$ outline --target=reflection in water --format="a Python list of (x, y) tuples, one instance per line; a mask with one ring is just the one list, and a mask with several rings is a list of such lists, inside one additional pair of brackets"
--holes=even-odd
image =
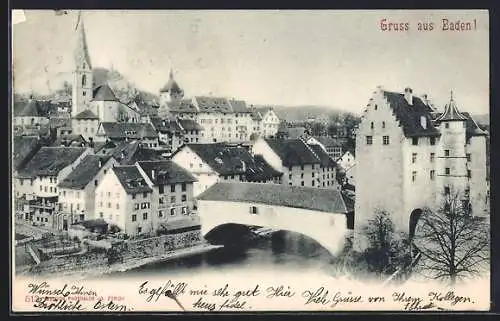
[(278, 270), (291, 269), (313, 269), (327, 273), (331, 271), (333, 258), (328, 251), (313, 240), (300, 234), (286, 231), (279, 231), (265, 237), (256, 237), (248, 231), (239, 235), (237, 242), (232, 238), (212, 236), (210, 242), (220, 244), (225, 244), (224, 248), (217, 249), (210, 252), (172, 261), (153, 264), (125, 272), (114, 274), (110, 277), (149, 275), (153, 276), (168, 273), (169, 275), (186, 276), (208, 272), (229, 272), (237, 270), (274, 269)]

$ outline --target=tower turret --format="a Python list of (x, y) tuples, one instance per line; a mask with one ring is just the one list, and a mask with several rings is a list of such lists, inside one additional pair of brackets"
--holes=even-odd
[(160, 101), (159, 116), (162, 118), (168, 118), (170, 115), (170, 107), (174, 107), (179, 105), (181, 101), (184, 96), (184, 92), (183, 91), (174, 79), (173, 72), (171, 68), (169, 75), (169, 79), (165, 85), (160, 89)]
[(92, 99), (92, 86), (93, 84), (92, 69), (86, 38), (84, 23), (82, 14), (79, 12), (75, 30), (76, 28), (77, 40), (76, 47), (74, 53), (74, 62), (72, 94), (72, 118), (89, 107), (90, 102)]
[[(439, 128), (441, 133), (441, 137), (438, 152), (438, 163), (437, 172), (439, 179), (437, 181), (438, 186), (437, 193), (438, 197), (446, 196), (446, 194), (458, 194), (460, 200), (464, 202), (468, 202), (468, 196), (469, 186), (466, 147), (466, 123), (467, 117), (460, 113), (453, 97), (453, 92), (451, 92), (449, 103), (445, 105), (444, 113), (437, 117), (435, 121)], [(442, 193), (438, 193), (441, 189)], [(437, 203), (442, 205), (442, 202)]]

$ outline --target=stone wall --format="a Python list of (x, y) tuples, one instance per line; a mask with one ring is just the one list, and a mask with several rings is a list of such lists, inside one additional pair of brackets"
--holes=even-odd
[(35, 266), (30, 271), (35, 274), (43, 272), (44, 273), (48, 273), (61, 271), (68, 270), (75, 270), (88, 268), (90, 266), (103, 266), (108, 264), (108, 260), (105, 253), (88, 252), (82, 255), (67, 256), (59, 258), (55, 258), (47, 261), (42, 261), (39, 265)]
[(160, 255), (179, 249), (188, 247), (199, 244), (201, 243), (202, 239), (200, 230), (194, 230), (196, 231), (191, 231), (169, 235), (166, 235), (138, 240), (133, 240), (125, 242), (124, 258), (133, 258)]

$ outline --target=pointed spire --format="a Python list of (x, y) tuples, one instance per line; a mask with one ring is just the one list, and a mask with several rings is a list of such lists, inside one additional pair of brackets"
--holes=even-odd
[(462, 121), (467, 120), (467, 117), (462, 114), (458, 109), (453, 97), (453, 90), (451, 90), (450, 93), (450, 100), (448, 104), (446, 104), (445, 109), (443, 114), (436, 119), (437, 122), (444, 121)]
[(87, 43), (83, 16), (81, 10), (78, 13), (77, 24), (76, 22), (75, 28), (77, 35), (78, 39), (77, 40), (77, 44), (75, 50), (75, 63), (77, 69), (81, 68), (85, 64), (90, 68), (92, 68)]
[(171, 67), (169, 75), (169, 79), (172, 79), (172, 81), (174, 77), (173, 76), (173, 70)]

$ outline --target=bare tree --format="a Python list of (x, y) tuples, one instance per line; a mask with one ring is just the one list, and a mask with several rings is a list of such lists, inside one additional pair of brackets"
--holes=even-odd
[(434, 212), (428, 209), (424, 210), (418, 224), (414, 242), (422, 254), (422, 260), (418, 263), (422, 266), (422, 271), (428, 277), (448, 281), (452, 286), (460, 279), (479, 276), (487, 270), (489, 261), (489, 226), (485, 219), (471, 216), (468, 208), (468, 204), (460, 199), (459, 193), (455, 193), (445, 196), (442, 208)]

